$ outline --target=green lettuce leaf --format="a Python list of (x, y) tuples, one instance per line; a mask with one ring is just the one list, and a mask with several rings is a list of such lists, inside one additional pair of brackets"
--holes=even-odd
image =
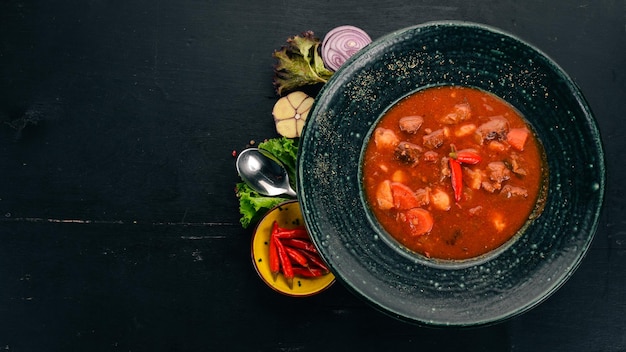
[(274, 68), (274, 84), (277, 94), (281, 95), (286, 92), (292, 91), (297, 88), (305, 86), (326, 83), (333, 73), (324, 66), (323, 61), (319, 53), (320, 39), (314, 36), (313, 31), (308, 31), (299, 36), (297, 35), (289, 38), (286, 45), (273, 53), (273, 57), (278, 60)]
[(239, 207), (241, 215), (240, 222), (243, 228), (247, 228), (251, 224), (256, 222), (268, 211), (275, 206), (289, 199), (278, 197), (269, 197), (261, 195), (254, 191), (245, 183), (241, 182), (236, 185), (236, 194), (239, 199)]
[[(272, 197), (262, 195), (253, 190), (244, 181), (236, 184), (236, 195), (239, 200), (239, 208), (241, 215), (240, 222), (243, 228), (246, 228), (257, 221), (272, 208), (281, 203), (290, 199), (278, 196)], [(280, 138), (268, 139), (258, 145), (258, 147), (270, 153), (283, 164), (288, 173), (290, 184), (295, 188), (297, 155), (298, 151), (298, 142), (293, 139), (282, 137)]]

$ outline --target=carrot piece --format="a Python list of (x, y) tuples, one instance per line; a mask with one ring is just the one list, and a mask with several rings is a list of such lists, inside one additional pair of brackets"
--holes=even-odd
[(414, 208), (406, 211), (405, 214), (406, 222), (409, 226), (410, 234), (414, 236), (420, 236), (429, 233), (432, 229), (434, 222), (433, 218), (430, 212), (422, 208)]
[(391, 191), (392, 191), (394, 207), (400, 210), (405, 210), (417, 207), (420, 205), (419, 201), (416, 196), (412, 189), (402, 183), (392, 182), (391, 185)]
[(523, 152), (525, 143), (529, 135), (529, 130), (526, 128), (513, 128), (508, 131), (507, 137), (507, 142), (514, 148)]

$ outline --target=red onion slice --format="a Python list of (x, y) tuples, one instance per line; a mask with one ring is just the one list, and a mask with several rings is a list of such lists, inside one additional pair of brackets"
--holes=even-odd
[(349, 58), (372, 41), (368, 34), (361, 29), (353, 26), (345, 25), (333, 29), (326, 34), (322, 43), (321, 50), (321, 55), (325, 65), (330, 70), (335, 71)]

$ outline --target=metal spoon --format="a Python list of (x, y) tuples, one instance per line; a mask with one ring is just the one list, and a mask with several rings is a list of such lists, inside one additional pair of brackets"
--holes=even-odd
[(260, 194), (271, 196), (286, 195), (292, 197), (296, 197), (296, 192), (290, 187), (288, 175), (283, 165), (277, 160), (263, 151), (257, 148), (249, 148), (242, 151), (237, 158), (236, 165), (237, 170), (241, 178), (254, 190)]

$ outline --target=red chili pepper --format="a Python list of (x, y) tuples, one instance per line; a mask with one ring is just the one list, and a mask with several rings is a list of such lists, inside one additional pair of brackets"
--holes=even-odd
[(324, 275), (325, 273), (322, 269), (316, 268), (305, 268), (295, 267), (293, 268), (294, 274), (295, 276), (308, 277), (318, 277)]
[(449, 163), (451, 171), (451, 178), (452, 186), (454, 193), (455, 202), (459, 202), (462, 196), (462, 173), (461, 164), (475, 164), (479, 163), (482, 159), (480, 155), (475, 151), (471, 149), (468, 149), (457, 151), (454, 145), (451, 143), (451, 151), (449, 154)]
[(478, 164), (481, 160), (481, 156), (477, 152), (472, 149), (466, 149), (457, 151), (454, 144), (451, 144), (451, 152), (449, 153), (449, 157), (456, 160), (461, 163), (468, 164)]
[(286, 246), (284, 246), (284, 248), (288, 256), (297, 263), (301, 266), (305, 267), (309, 266), (307, 258), (298, 250), (297, 249)]
[(316, 253), (312, 253), (304, 250), (300, 250), (301, 253), (305, 256), (306, 256), (309, 261), (314, 265), (321, 269), (325, 272), (329, 272), (329, 270), (327, 266), (323, 261), (320, 256)]
[(454, 197), (456, 202), (460, 202), (462, 195), (462, 173), (461, 164), (456, 160), (450, 157), (449, 161), (449, 165), (451, 170), (451, 178), (452, 186), (454, 193)]
[(270, 270), (275, 280), (277, 274), (280, 270), (280, 262), (278, 254), (277, 247), (275, 241), (275, 235), (278, 231), (278, 222), (274, 221), (271, 234), (270, 233), (269, 248), (269, 260)]
[(461, 163), (468, 164), (476, 164), (480, 162), (481, 160), (481, 156), (475, 152), (470, 150), (464, 150), (460, 151), (456, 151), (456, 160)]
[(282, 239), (290, 238), (294, 238), (309, 239), (309, 236), (305, 229), (301, 228), (289, 229), (279, 228), (278, 233), (277, 231), (276, 237)]
[(296, 230), (301, 230), (306, 231), (306, 227), (304, 225), (300, 225), (293, 228), (279, 227), (279, 231)]
[(293, 276), (294, 278), (293, 268), (290, 260), (284, 246), (278, 237), (274, 237), (274, 241), (276, 245), (279, 259), (280, 259), (280, 263), (283, 270), (283, 274), (287, 282), (289, 287), (292, 288), (293, 286)]
[(482, 159), (478, 153), (476, 153), (470, 150), (461, 150), (457, 152), (456, 153), (456, 160), (463, 164), (472, 164), (470, 165), (478, 164)]
[(285, 239), (281, 241), (287, 246), (306, 250), (308, 250), (306, 251), (317, 253), (317, 250), (313, 243), (308, 240), (296, 238), (288, 238), (290, 239)]

